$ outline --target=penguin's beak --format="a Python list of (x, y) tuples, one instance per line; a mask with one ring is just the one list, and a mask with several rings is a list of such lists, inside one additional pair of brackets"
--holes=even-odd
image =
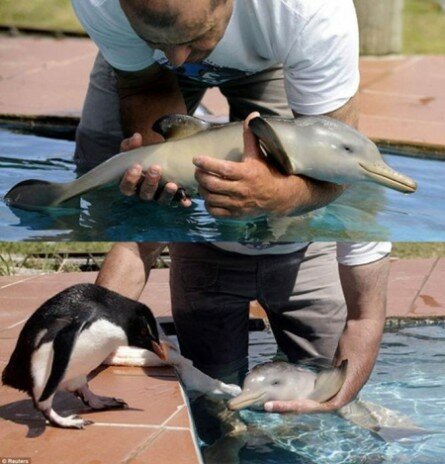
[(159, 343), (153, 340), (152, 341), (152, 347), (154, 352), (161, 360), (166, 361), (168, 358), (168, 344), (163, 342), (159, 342)]

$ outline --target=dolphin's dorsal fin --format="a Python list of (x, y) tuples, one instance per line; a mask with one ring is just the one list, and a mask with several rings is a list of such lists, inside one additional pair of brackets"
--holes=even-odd
[(189, 115), (179, 114), (172, 114), (160, 118), (153, 124), (152, 129), (163, 136), (167, 140), (178, 139), (187, 137), (210, 128), (211, 124), (207, 122)]
[(346, 375), (348, 361), (344, 359), (339, 367), (322, 371), (316, 378), (313, 392), (310, 394), (309, 399), (320, 402), (324, 402), (327, 401), (338, 393), (344, 382)]
[(260, 144), (267, 154), (273, 161), (274, 166), (283, 174), (289, 175), (293, 174), (293, 168), (288, 156), (278, 136), (273, 128), (267, 121), (260, 117), (257, 117), (250, 120), (249, 127), (259, 140)]

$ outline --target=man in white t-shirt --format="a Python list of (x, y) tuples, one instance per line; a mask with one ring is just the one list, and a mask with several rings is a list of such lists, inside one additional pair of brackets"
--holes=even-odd
[[(352, 0), (119, 0), (71, 0), (79, 19), (100, 50), (91, 75), (89, 88), (76, 138), (76, 160), (82, 168), (90, 168), (118, 151), (121, 140), (123, 150), (162, 140), (150, 127), (159, 117), (173, 113), (193, 113), (207, 88), (217, 85), (229, 101), (231, 119), (245, 119), (252, 111), (289, 116), (326, 114), (357, 127), (358, 112), (356, 97), (359, 82), (357, 24)], [(171, 279), (173, 313), (182, 352), (208, 374), (221, 377), (234, 372), (240, 372), (246, 367), (248, 302), (256, 298), (265, 307), (279, 346), (292, 361), (315, 356), (349, 360), (347, 379), (340, 393), (327, 403), (299, 402), (271, 404), (269, 409), (305, 412), (334, 410), (349, 402), (365, 383), (375, 362), (385, 319), (385, 302), (390, 243), (348, 244), (280, 244), (256, 247), (234, 243), (198, 244), (170, 244), (172, 260)], [(298, 214), (327, 204), (342, 192), (342, 187), (297, 176), (282, 176), (263, 162), (254, 135), (245, 127), (245, 157), (241, 164), (214, 160), (205, 153), (198, 153), (194, 161), (201, 194), (210, 213), (218, 217), (237, 217), (265, 214)], [(140, 296), (152, 265), (163, 244), (115, 244), (98, 276), (98, 283), (133, 298)], [(138, 193), (142, 200), (152, 200), (158, 188), (160, 168), (154, 165), (143, 174), (139, 165), (125, 173), (120, 190), (127, 195)], [(171, 183), (165, 186), (159, 201), (170, 202), (179, 187)], [(180, 202), (186, 207), (191, 201), (185, 198)]]

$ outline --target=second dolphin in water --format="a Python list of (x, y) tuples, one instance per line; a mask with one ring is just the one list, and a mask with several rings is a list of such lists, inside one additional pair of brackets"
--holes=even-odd
[[(162, 183), (173, 182), (185, 189), (192, 196), (197, 194), (198, 186), (194, 177), (195, 169), (193, 158), (199, 154), (206, 154), (222, 160), (241, 161), (243, 156), (243, 139), (242, 122), (216, 126), (184, 114), (161, 118), (153, 128), (163, 135), (166, 141), (116, 155), (72, 182), (59, 183), (36, 180), (25, 180), (11, 188), (4, 198), (8, 205), (25, 209), (39, 209), (58, 205), (79, 195), (112, 183), (117, 183), (128, 169), (138, 163), (145, 171), (150, 165), (159, 164), (162, 169)], [(362, 181), (370, 181), (406, 193), (413, 193), (418, 188), (412, 179), (393, 170), (384, 162), (376, 145), (363, 135), (348, 125), (329, 117), (303, 117), (296, 119), (263, 118), (258, 117), (249, 121), (249, 126), (258, 138), (266, 156), (266, 160), (284, 174), (302, 175), (318, 180), (341, 184), (350, 184)]]
[[(321, 403), (327, 401), (337, 394), (346, 379), (347, 361), (343, 361), (339, 368), (326, 369), (317, 374), (307, 369), (284, 362), (267, 363), (256, 366), (245, 379), (241, 394), (228, 402), (229, 409), (235, 410), (247, 408), (262, 409), (267, 401), (290, 401), (302, 399), (310, 399)], [(357, 399), (336, 411), (340, 416), (363, 428), (373, 431), (386, 441), (396, 440), (414, 435), (432, 433), (415, 425), (410, 418), (376, 404)]]

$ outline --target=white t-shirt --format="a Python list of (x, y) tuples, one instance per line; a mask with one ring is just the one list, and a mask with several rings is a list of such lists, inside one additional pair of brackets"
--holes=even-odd
[[(391, 252), (392, 246), (391, 242), (337, 242), (337, 261), (341, 264), (349, 266), (354, 266), (366, 264), (379, 260), (386, 256)], [(278, 254), (286, 254), (298, 251), (306, 247), (309, 243), (293, 243), (264, 245), (244, 244), (233, 242), (216, 242), (214, 245), (227, 251), (249, 255)]]
[[(356, 93), (359, 83), (358, 56), (358, 29), (353, 0), (234, 0), (233, 12), (224, 36), (206, 60), (198, 64), (185, 64), (174, 71), (210, 85), (215, 85), (261, 71), (282, 64), (284, 69), (286, 91), (290, 107), (299, 114), (314, 115), (330, 112), (342, 106)], [(134, 32), (117, 0), (72, 0), (73, 6), (82, 25), (98, 46), (107, 61), (115, 68), (126, 71), (142, 70), (156, 62), (169, 67), (168, 61), (161, 51), (152, 49)]]
[[(234, 0), (233, 13), (223, 37), (208, 58), (201, 63), (186, 64), (172, 71), (212, 86), (259, 72), (283, 64), (286, 91), (290, 107), (296, 112), (303, 115), (316, 115), (333, 111), (344, 105), (358, 90), (359, 80), (358, 59), (359, 55), (357, 22), (353, 0)], [(171, 68), (165, 56), (161, 51), (151, 49), (133, 30), (117, 0), (71, 0), (80, 21), (107, 61), (115, 68), (126, 71), (138, 71), (156, 63)], [(337, 257), (340, 264), (357, 265), (378, 260), (390, 252), (391, 244), (387, 242), (339, 243), (337, 247)], [(293, 252), (305, 247), (308, 243), (276, 244), (259, 246), (239, 243), (219, 243), (214, 244), (226, 250), (246, 254), (281, 254)]]

